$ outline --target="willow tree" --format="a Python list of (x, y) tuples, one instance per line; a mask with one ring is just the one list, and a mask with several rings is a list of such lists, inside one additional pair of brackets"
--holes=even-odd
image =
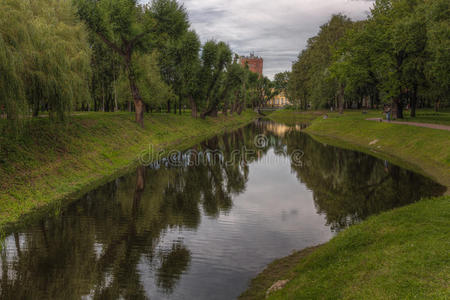
[(10, 120), (17, 120), (18, 115), (23, 111), (26, 104), (23, 89), (23, 81), (22, 81), (19, 73), (21, 66), (20, 62), (21, 60), (19, 56), (10, 48), (1, 35), (0, 36), (0, 112), (2, 117), (4, 116)]
[(141, 4), (136, 0), (75, 0), (78, 7), (78, 14), (86, 23), (91, 31), (99, 37), (108, 47), (122, 58), (123, 66), (127, 73), (131, 93), (134, 101), (136, 122), (142, 127), (145, 106), (141, 93), (137, 84), (136, 61), (132, 56), (144, 53), (149, 53), (156, 48), (161, 48), (166, 40), (177, 38), (185, 32), (189, 26), (185, 9), (174, 0), (155, 0), (150, 4)]
[(74, 8), (70, 2), (53, 0), (20, 1), (4, 0), (0, 4), (0, 105), (4, 107), (8, 119), (23, 120), (31, 108), (35, 117), (43, 107), (50, 112), (50, 118), (56, 115), (59, 119), (63, 119), (66, 112), (70, 111), (76, 101), (85, 98), (89, 98), (88, 85), (90, 51), (87, 41), (87, 33), (82, 23), (76, 18)]

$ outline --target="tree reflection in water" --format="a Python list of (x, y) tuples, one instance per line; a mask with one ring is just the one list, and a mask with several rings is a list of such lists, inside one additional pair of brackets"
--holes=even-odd
[[(188, 272), (191, 264), (191, 252), (182, 239), (165, 241), (166, 233), (172, 230), (197, 230), (204, 214), (213, 219), (232, 210), (234, 197), (245, 192), (249, 177), (249, 163), (261, 159), (272, 150), (277, 156), (287, 158), (297, 149), (303, 150), (304, 154), (302, 167), (291, 163), (291, 168), (297, 178), (311, 190), (318, 213), (324, 214), (328, 223), (333, 230), (340, 230), (373, 214), (415, 201), (424, 196), (439, 195), (444, 189), (428, 179), (367, 155), (320, 144), (301, 132), (301, 126), (290, 127), (266, 121), (258, 121), (250, 126), (212, 138), (193, 148), (201, 153), (209, 149), (221, 149), (220, 160), (209, 161), (200, 156), (187, 153), (179, 167), (164, 166), (164, 162), (157, 162), (148, 168), (138, 167), (135, 173), (115, 180), (94, 191), (63, 209), (60, 215), (50, 216), (23, 231), (14, 232), (8, 237), (0, 259), (1, 274), (0, 285), (1, 298), (73, 299), (88, 295), (97, 298), (126, 298), (139, 299), (148, 297), (142, 270), (150, 270), (155, 284), (162, 294), (170, 295), (184, 273)], [(268, 144), (261, 148), (255, 148), (254, 137), (259, 134), (267, 135)], [(248, 157), (241, 150), (236, 157), (232, 150), (244, 148), (255, 152)]]

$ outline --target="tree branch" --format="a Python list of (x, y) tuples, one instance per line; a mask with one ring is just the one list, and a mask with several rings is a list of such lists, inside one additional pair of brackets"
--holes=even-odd
[(126, 53), (114, 43), (112, 42), (108, 39), (106, 37), (103, 33), (95, 31), (95, 32), (105, 44), (106, 44), (112, 49), (120, 54), (120, 55), (125, 56), (126, 56)]

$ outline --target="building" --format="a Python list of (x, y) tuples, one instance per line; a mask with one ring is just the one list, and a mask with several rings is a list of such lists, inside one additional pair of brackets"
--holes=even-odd
[(280, 94), (275, 96), (267, 102), (267, 106), (272, 107), (283, 107), (287, 105), (290, 105), (290, 103), (284, 92), (280, 93)]
[(249, 68), (249, 70), (260, 75), (261, 77), (263, 74), (263, 59), (260, 57), (254, 55), (254, 53), (251, 53), (250, 56), (241, 56), (240, 58), (240, 62), (242, 66), (245, 66), (247, 64)]

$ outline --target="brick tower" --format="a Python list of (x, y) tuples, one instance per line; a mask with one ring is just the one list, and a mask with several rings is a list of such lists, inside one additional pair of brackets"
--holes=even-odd
[(260, 57), (254, 55), (254, 53), (251, 53), (250, 56), (241, 56), (240, 58), (240, 62), (242, 66), (245, 66), (247, 62), (250, 71), (251, 71), (260, 75), (261, 77), (263, 74), (263, 59)]

